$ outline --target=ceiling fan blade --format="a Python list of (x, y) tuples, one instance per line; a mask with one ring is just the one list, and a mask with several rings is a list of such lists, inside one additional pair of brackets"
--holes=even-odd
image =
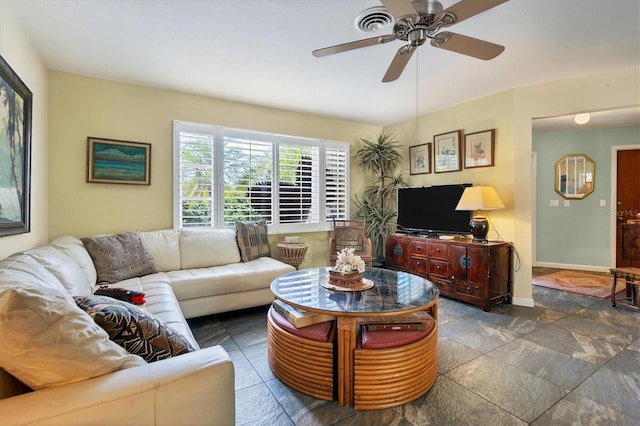
[(314, 57), (323, 57), (329, 55), (374, 45), (381, 44), (396, 40), (396, 35), (384, 35), (346, 43), (340, 44), (333, 46), (314, 50), (312, 53)]
[(419, 17), (418, 13), (410, 0), (380, 0), (383, 5), (392, 16), (398, 21), (401, 17), (406, 16), (415, 16), (416, 21)]
[(442, 11), (434, 18), (434, 22), (439, 22), (442, 17), (447, 13), (451, 14), (455, 17), (455, 21), (449, 22), (446, 18), (441, 26), (448, 26), (460, 22), (508, 1), (509, 0), (461, 0), (461, 1)]
[(482, 40), (450, 32), (440, 32), (431, 41), (431, 45), (435, 47), (474, 57), (483, 60), (489, 60), (494, 58), (503, 52), (506, 47)]
[(403, 46), (398, 50), (386, 72), (381, 82), (390, 82), (395, 80), (399, 78), (402, 73), (408, 62), (411, 58), (417, 47), (409, 45), (407, 46)]

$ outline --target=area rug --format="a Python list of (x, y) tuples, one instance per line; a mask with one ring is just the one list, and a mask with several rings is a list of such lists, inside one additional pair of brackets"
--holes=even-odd
[[(564, 270), (533, 278), (532, 284), (538, 286), (556, 289), (569, 292), (581, 294), (604, 299), (610, 297), (612, 281), (612, 276), (598, 275), (581, 272)], [(625, 284), (623, 280), (618, 280), (616, 287), (616, 294), (625, 290)]]

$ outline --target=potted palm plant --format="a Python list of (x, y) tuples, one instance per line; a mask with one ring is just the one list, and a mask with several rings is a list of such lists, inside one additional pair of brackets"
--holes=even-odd
[(374, 261), (378, 265), (384, 264), (385, 248), (385, 243), (397, 213), (396, 206), (396, 191), (398, 187), (406, 185), (401, 173), (395, 174), (396, 169), (402, 161), (403, 157), (399, 149), (400, 145), (391, 134), (381, 132), (375, 141), (360, 139), (365, 144), (356, 154), (357, 165), (366, 173), (374, 175), (373, 183), (365, 188), (362, 194), (356, 195), (354, 204), (356, 208), (355, 217), (366, 219), (366, 235), (371, 239)]

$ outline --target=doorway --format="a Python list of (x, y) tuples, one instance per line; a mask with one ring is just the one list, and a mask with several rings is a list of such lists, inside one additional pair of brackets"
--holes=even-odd
[(615, 182), (615, 192), (616, 196), (615, 203), (615, 239), (615, 267), (627, 266), (640, 267), (640, 261), (633, 261), (632, 264), (627, 264), (625, 260), (621, 258), (621, 247), (620, 234), (621, 224), (626, 223), (630, 220), (640, 220), (640, 181), (640, 149), (624, 149), (627, 147), (613, 147), (619, 149), (614, 152), (612, 156), (615, 160), (613, 169), (616, 177)]

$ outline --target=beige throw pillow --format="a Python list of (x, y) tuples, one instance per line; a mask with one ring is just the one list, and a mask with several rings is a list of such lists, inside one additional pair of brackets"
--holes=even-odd
[(113, 284), (131, 278), (143, 276), (157, 272), (153, 259), (145, 245), (140, 233), (136, 231), (119, 234), (92, 237), (81, 239), (92, 259), (96, 268), (98, 284)]
[(131, 354), (109, 339), (108, 334), (93, 321), (91, 317), (77, 307), (72, 298), (63, 287), (35, 281), (4, 281), (0, 287), (0, 317), (2, 321), (0, 328), (0, 366), (32, 389), (38, 389), (80, 381), (123, 369), (146, 364), (142, 358)]

